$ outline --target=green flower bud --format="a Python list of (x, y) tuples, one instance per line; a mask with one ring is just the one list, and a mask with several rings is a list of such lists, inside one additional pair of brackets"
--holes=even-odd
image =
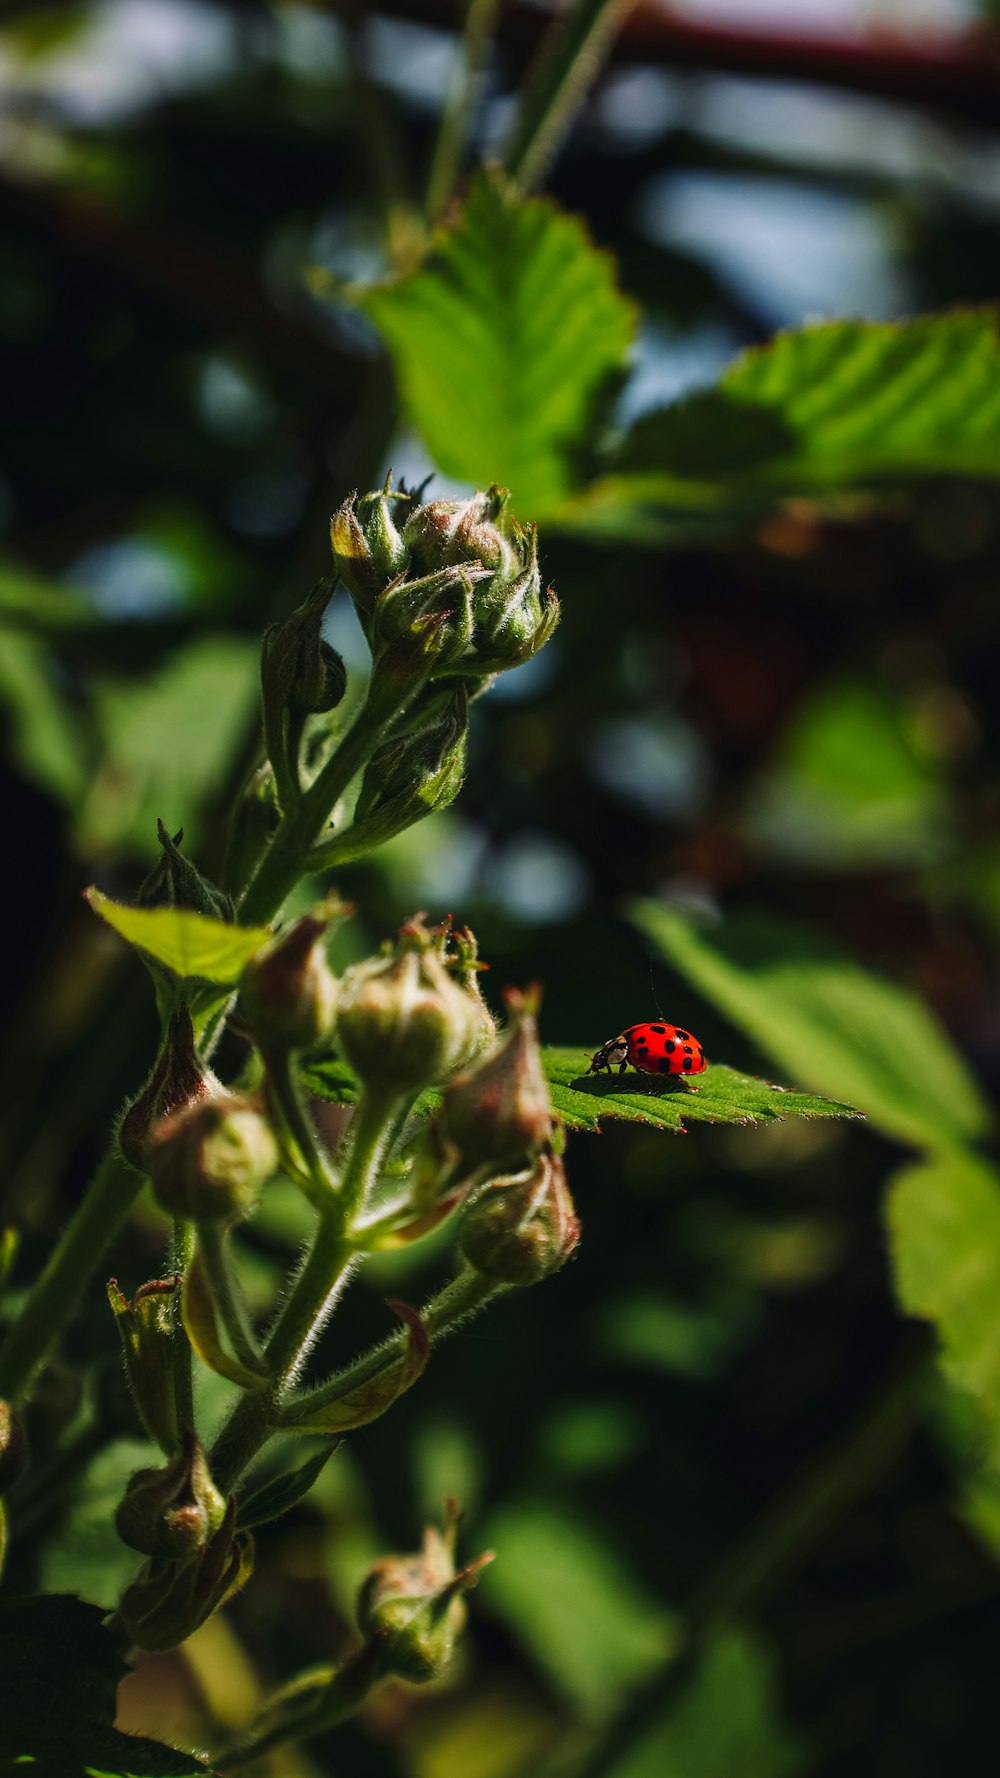
[(224, 1520), (227, 1504), (214, 1485), (205, 1456), (193, 1432), (185, 1432), (181, 1446), (165, 1467), (136, 1470), (128, 1481), (125, 1493), (115, 1513), (115, 1526), (122, 1541), (143, 1554), (188, 1559), (203, 1551)]
[(183, 836), (182, 828), (171, 838), (162, 821), (157, 819), (157, 835), (162, 851), (160, 859), (141, 884), (136, 897), (136, 905), (143, 907), (170, 906), (193, 910), (217, 919), (232, 921), (235, 916), (231, 899), (207, 879), (179, 849)]
[(122, 1343), (127, 1377), (136, 1408), (145, 1429), (167, 1454), (171, 1453), (177, 1444), (178, 1428), (175, 1388), (175, 1350), (180, 1279), (179, 1275), (169, 1279), (152, 1281), (140, 1287), (131, 1305), (113, 1278), (108, 1284), (108, 1296)]
[(235, 1502), (230, 1499), (220, 1524), (204, 1547), (179, 1557), (152, 1556), (123, 1594), (117, 1612), (133, 1646), (150, 1651), (163, 1651), (179, 1645), (213, 1614), (248, 1578), (253, 1566), (253, 1542), (247, 1534), (235, 1534)]
[(320, 581), (307, 598), (283, 623), (271, 626), (264, 634), (262, 654), (262, 685), (265, 710), (269, 718), (279, 719), (281, 711), (288, 710), (299, 717), (328, 712), (340, 703), (346, 690), (346, 671), (341, 657), (321, 636), (323, 619), (332, 594), (330, 582)]
[(547, 1148), (539, 1154), (530, 1172), (492, 1183), (472, 1201), (463, 1221), (460, 1246), (465, 1259), (478, 1271), (504, 1284), (523, 1286), (538, 1282), (560, 1268), (573, 1253), (580, 1239), (580, 1225), (566, 1181), (562, 1160)]
[(387, 1557), (373, 1566), (360, 1591), (357, 1616), (363, 1633), (381, 1646), (380, 1670), (419, 1684), (435, 1679), (449, 1665), (466, 1616), (463, 1594), (476, 1584), (483, 1568), (494, 1558), (489, 1551), (459, 1571), (454, 1568), (454, 1546), (458, 1515), (451, 1507), (442, 1533), (432, 1526), (426, 1529), (420, 1555)]
[(431, 813), (444, 809), (453, 801), (463, 782), (468, 724), (468, 695), (462, 683), (446, 701), (439, 719), (428, 726), (411, 731), (377, 749), (367, 767), (353, 815), (349, 841), (356, 843), (359, 854), (372, 849)]
[(250, 961), (240, 983), (240, 1008), (256, 1041), (264, 1051), (273, 1045), (281, 1049), (312, 1050), (333, 1032), (339, 986), (327, 960), (324, 938), (333, 917), (333, 911), (327, 915), (305, 915)]
[(146, 1084), (126, 1111), (118, 1131), (119, 1147), (125, 1159), (139, 1171), (146, 1171), (152, 1129), (161, 1119), (187, 1106), (196, 1105), (222, 1088), (212, 1072), (204, 1067), (197, 1053), (189, 1008), (183, 1003), (170, 1017), (162, 1048)]
[(355, 965), (343, 977), (336, 1029), (337, 1045), (365, 1084), (402, 1092), (421, 1088), (445, 1078), (471, 1058), (482, 1038), (476, 1002), (455, 983), (433, 945), (433, 935), (417, 920), (402, 928), (395, 955)]
[(362, 496), (350, 495), (331, 520), (331, 543), (338, 572), (350, 594), (366, 635), (377, 597), (389, 583), (407, 569), (409, 556), (393, 518), (391, 504), (405, 498), (402, 494), (392, 495), (388, 480), (383, 490)]
[(463, 1164), (473, 1168), (482, 1164), (509, 1165), (534, 1153), (551, 1138), (551, 1112), (549, 1092), (540, 1057), (536, 1022), (537, 992), (525, 996), (509, 989), (505, 997), (514, 1017), (514, 1027), (500, 1045), (471, 1071), (455, 1077), (445, 1092), (439, 1117), (445, 1139), (459, 1151)]
[(21, 1414), (8, 1402), (0, 1399), (0, 1496), (6, 1493), (22, 1475), (28, 1462), (28, 1449), (27, 1436)]
[(152, 1131), (145, 1162), (157, 1200), (170, 1215), (199, 1221), (222, 1220), (229, 1222), (245, 1217), (256, 1207), (262, 1187), (279, 1168), (279, 1151), (272, 1129), (255, 1100), (220, 1091), (206, 1099), (187, 1106), (158, 1121)]

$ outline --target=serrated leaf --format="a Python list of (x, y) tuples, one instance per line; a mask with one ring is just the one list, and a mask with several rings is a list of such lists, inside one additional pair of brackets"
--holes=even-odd
[(692, 515), (748, 523), (775, 498), (802, 492), (848, 491), (930, 475), (1000, 476), (1000, 350), (995, 312), (982, 310), (928, 316), (895, 324), (850, 320), (816, 323), (783, 334), (738, 358), (715, 386), (641, 418), (624, 441), (609, 474), (581, 496), (565, 519), (598, 528), (614, 527), (629, 508), (685, 524)]
[[(699, 1077), (696, 1087), (678, 1079), (642, 1076), (632, 1071), (621, 1077), (587, 1075), (596, 1043), (589, 1049), (544, 1047), (541, 1058), (550, 1088), (553, 1107), (569, 1128), (598, 1131), (603, 1117), (642, 1123), (682, 1133), (688, 1121), (750, 1124), (795, 1116), (852, 1118), (864, 1115), (849, 1105), (813, 1094), (795, 1092), (719, 1064), (710, 1065)], [(347, 1064), (334, 1057), (311, 1063), (301, 1076), (308, 1091), (337, 1103), (354, 1104), (358, 1091), (356, 1078)], [(415, 1112), (428, 1116), (441, 1102), (441, 1092), (430, 1088), (416, 1101)]]
[(889, 1136), (917, 1146), (935, 1148), (974, 1141), (989, 1129), (989, 1113), (976, 1084), (948, 1036), (925, 1005), (910, 990), (866, 970), (809, 931), (762, 917), (747, 916), (706, 928), (682, 913), (650, 902), (636, 902), (632, 917), (672, 966), (798, 1082), (856, 1105)]
[(240, 926), (217, 920), (193, 910), (174, 907), (140, 908), (119, 905), (93, 886), (84, 893), (90, 907), (130, 944), (180, 977), (229, 986), (237, 984), (248, 961), (272, 936), (269, 928)]
[(519, 200), (497, 172), (479, 172), (455, 227), (439, 233), (420, 268), (394, 283), (349, 292), (349, 297), (371, 317), (391, 348), (405, 408), (442, 472), (485, 487), (496, 480), (512, 490), (514, 511), (538, 518), (578, 484), (577, 458), (606, 392), (621, 370), (633, 331), (633, 307), (616, 288), (611, 258), (593, 248), (582, 223), (543, 199)]
[(272, 1521), (285, 1513), (308, 1493), (337, 1448), (337, 1443), (322, 1448), (298, 1467), (266, 1482), (238, 1503), (237, 1514), (237, 1529), (247, 1530)]
[(675, 1077), (644, 1077), (632, 1071), (612, 1078), (587, 1074), (593, 1050), (546, 1048), (542, 1053), (554, 1109), (570, 1128), (599, 1131), (602, 1119), (612, 1118), (649, 1124), (662, 1129), (683, 1133), (689, 1121), (747, 1125), (793, 1117), (855, 1118), (862, 1115), (850, 1106), (818, 1095), (795, 1092), (720, 1064), (710, 1064), (693, 1085)]
[(117, 1686), (127, 1671), (125, 1659), (104, 1623), (105, 1610), (67, 1595), (6, 1599), (0, 1605), (0, 1720), (3, 1726), (0, 1772), (21, 1774), (27, 1770), (41, 1778), (76, 1778), (90, 1772), (106, 1778), (203, 1778), (210, 1769), (200, 1760), (143, 1737), (122, 1734), (113, 1727)]
[(953, 1151), (934, 1155), (898, 1174), (890, 1190), (887, 1214), (896, 1291), (905, 1310), (934, 1322), (942, 1342), (942, 1366), (949, 1380), (978, 1400), (996, 1435), (1000, 1433), (1000, 1336), (997, 1329), (1000, 1298), (1000, 1175), (987, 1163), (967, 1153)]

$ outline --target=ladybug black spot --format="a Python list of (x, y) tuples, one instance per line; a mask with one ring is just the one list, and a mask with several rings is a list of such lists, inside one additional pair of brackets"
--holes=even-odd
[(659, 1024), (655, 1024), (648, 1027), (651, 1031), (662, 1035), (666, 1030), (666, 1026)]
[(676, 1030), (676, 1034), (678, 1038), (685, 1042), (690, 1041), (690, 1034), (678, 1028)]
[(676, 1046), (673, 1040), (667, 1040), (664, 1045), (665, 1050), (669, 1054), (673, 1052)]
[(686, 1072), (691, 1071), (693, 1064), (693, 1059), (690, 1055), (686, 1055), (683, 1062), (683, 1070)]
[(686, 1056), (690, 1057), (692, 1053), (691, 1045), (686, 1043), (684, 1046), (684, 1052)]

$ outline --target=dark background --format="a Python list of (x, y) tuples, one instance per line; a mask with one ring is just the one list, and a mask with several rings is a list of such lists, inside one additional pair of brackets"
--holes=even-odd
[[(78, 901), (87, 881), (128, 898), (154, 857), (156, 817), (179, 826), (206, 869), (219, 865), (222, 812), (254, 759), (254, 662), (260, 629), (327, 571), (329, 511), (350, 489), (431, 467), (397, 415), (388, 367), (364, 324), (306, 294), (307, 266), (360, 278), (382, 269), (383, 206), (393, 167), (426, 167), (449, 65), (448, 6), (374, 13), (131, 0), (127, 5), (8, 8), (0, 35), (0, 651), (0, 718), (9, 762), (2, 805), (11, 906), (4, 966), (2, 1214), (26, 1226), (24, 1276), (46, 1252), (156, 1039), (146, 978)], [(865, 1130), (808, 1124), (671, 1137), (620, 1129), (570, 1141), (569, 1172), (586, 1230), (579, 1258), (547, 1288), (508, 1302), (444, 1347), (417, 1391), (336, 1457), (311, 1503), (261, 1539), (258, 1573), (244, 1599), (187, 1654), (150, 1661), (129, 1684), (125, 1725), (200, 1741), (264, 1685), (348, 1646), (351, 1591), (372, 1555), (410, 1546), (446, 1491), (466, 1499), (468, 1552), (494, 1541), (502, 1556), (476, 1596), (469, 1650), (451, 1684), (430, 1696), (390, 1689), (329, 1745), (330, 1768), (368, 1778), (510, 1778), (544, 1769), (649, 1778), (626, 1750), (688, 1680), (675, 1617), (726, 1600), (778, 1687), (772, 1741), (740, 1770), (919, 1776), (956, 1768), (991, 1736), (998, 1652), (996, 1536), (963, 1507), (961, 1415), (944, 1399), (886, 1414), (924, 1343), (892, 1307), (878, 1201), (897, 1152)], [(696, 1030), (712, 1057), (767, 1073), (767, 1063), (649, 955), (621, 914), (624, 897), (658, 892), (805, 920), (925, 995), (991, 1090), (1000, 1085), (997, 509), (989, 488), (933, 484), (875, 507), (854, 500), (833, 518), (794, 504), (753, 535), (715, 547), (616, 548), (545, 534), (542, 566), (564, 601), (556, 642), (476, 705), (469, 778), (459, 803), (340, 879), (361, 915), (340, 942), (343, 959), (360, 955), (417, 906), (472, 922), (491, 965), (488, 988), (543, 979), (545, 1039), (591, 1047), (657, 1009)], [(619, 421), (710, 378), (740, 348), (815, 314), (903, 315), (996, 299), (1000, 258), (1000, 156), (989, 36), (855, 39), (845, 63), (830, 10), (827, 41), (668, 29), (638, 13), (551, 176), (548, 189), (612, 251), (644, 319)], [(114, 1598), (107, 1520), (124, 1456), (94, 1468), (95, 1426), (137, 1437), (119, 1390), (111, 1321), (91, 1302), (74, 1349), (103, 1363), (96, 1402), (58, 1372), (39, 1408), (39, 1433), (77, 1413), (76, 1493), (54, 1486), (21, 1550), (17, 1579)], [(496, 146), (536, 25), (531, 12), (507, 13), (476, 121), (481, 149)], [(418, 1296), (426, 1280), (387, 1260), (355, 1293), (328, 1342), (332, 1360), (381, 1332), (389, 1283)], [(250, 1276), (262, 1304), (297, 1236), (288, 1203), (252, 1233)], [(147, 1210), (114, 1261), (129, 1288), (160, 1265), (160, 1227)], [(330, 631), (356, 666), (359, 642), (339, 596)], [(779, 1562), (755, 1561), (775, 1523), (791, 1531)], [(699, 1775), (737, 1770), (705, 1743)], [(314, 1769), (299, 1752), (273, 1761), (288, 1777)]]

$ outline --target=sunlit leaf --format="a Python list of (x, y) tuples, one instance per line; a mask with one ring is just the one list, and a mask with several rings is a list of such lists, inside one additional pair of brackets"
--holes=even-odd
[(17, 1774), (28, 1770), (42, 1778), (75, 1778), (89, 1772), (101, 1778), (197, 1778), (210, 1770), (201, 1760), (145, 1738), (122, 1734), (114, 1728), (117, 1686), (127, 1671), (125, 1656), (104, 1622), (105, 1610), (68, 1595), (6, 1599), (0, 1606), (0, 1721), (3, 1725), (0, 1770)]
[(195, 979), (229, 986), (237, 983), (248, 961), (272, 936), (268, 927), (244, 927), (217, 920), (193, 910), (174, 907), (136, 908), (116, 903), (94, 887), (85, 892), (91, 908), (133, 946), (184, 979)]
[(271, 1479), (238, 1502), (237, 1523), (239, 1530), (254, 1528), (282, 1516), (308, 1493), (337, 1448), (336, 1444), (328, 1444), (315, 1453), (300, 1466)]
[(59, 690), (46, 644), (31, 636), (6, 632), (0, 645), (0, 699), (5, 725), (9, 726), (11, 750), (19, 771), (61, 803), (73, 808), (85, 791), (90, 778), (94, 743), (77, 713)]
[(579, 483), (578, 454), (610, 384), (621, 371), (633, 330), (633, 308), (616, 288), (611, 259), (593, 247), (580, 220), (563, 214), (547, 199), (518, 200), (495, 172), (481, 172), (474, 180), (464, 209), (454, 227), (439, 234), (420, 269), (396, 282), (349, 293), (376, 324), (391, 348), (406, 410), (422, 434), (432, 458), (446, 474), (484, 487), (495, 481), (512, 489), (515, 512), (535, 519)]
[(703, 1122), (747, 1125), (791, 1117), (824, 1117), (853, 1118), (862, 1115), (849, 1105), (812, 1094), (795, 1092), (720, 1064), (709, 1065), (693, 1084), (674, 1077), (643, 1076), (630, 1070), (625, 1076), (588, 1075), (592, 1050), (546, 1048), (542, 1053), (554, 1108), (571, 1129), (599, 1130), (602, 1119), (612, 1118), (644, 1123), (675, 1132), (684, 1131), (689, 1122)]
[(122, 1542), (114, 1525), (114, 1513), (122, 1497), (126, 1479), (134, 1471), (163, 1461), (156, 1446), (145, 1439), (128, 1437), (111, 1439), (82, 1472), (67, 1478), (64, 1506), (59, 1519), (59, 1534), (44, 1544), (39, 1567), (39, 1583), (49, 1592), (71, 1592), (110, 1611), (137, 1567), (136, 1553)]
[(949, 1380), (976, 1398), (989, 1420), (994, 1437), (1000, 1433), (1000, 1335), (997, 1328), (1000, 1299), (1000, 1176), (990, 1164), (969, 1154), (955, 1151), (937, 1154), (899, 1174), (890, 1191), (887, 1210), (896, 1289), (904, 1309), (933, 1322), (941, 1339), (941, 1363)]
[(794, 1080), (855, 1105), (889, 1135), (917, 1145), (935, 1147), (975, 1140), (989, 1128), (989, 1113), (975, 1083), (947, 1035), (924, 1004), (907, 989), (870, 972), (807, 931), (761, 917), (749, 916), (707, 927), (679, 912), (648, 901), (633, 904), (635, 921), (677, 971), (739, 1027)]

